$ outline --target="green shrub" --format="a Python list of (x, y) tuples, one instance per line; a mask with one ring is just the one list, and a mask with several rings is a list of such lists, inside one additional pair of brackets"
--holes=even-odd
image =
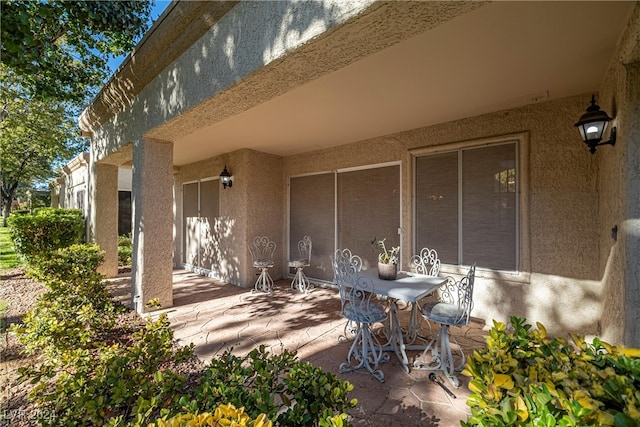
[(84, 222), (81, 209), (42, 208), (36, 210), (34, 214), (11, 214), (7, 221), (16, 251), (30, 261), (35, 258), (44, 257), (57, 249), (78, 243), (82, 243), (84, 232)]
[(175, 364), (179, 364), (193, 355), (193, 346), (174, 350), (173, 335), (165, 314), (156, 321), (148, 321), (146, 327), (133, 333), (130, 345), (124, 346), (118, 343), (100, 347), (95, 351), (79, 348), (67, 351), (55, 361), (51, 360), (37, 368), (22, 369), (23, 380), (29, 379), (37, 383), (28, 396), (44, 411), (55, 414), (51, 419), (41, 421), (42, 425), (60, 426), (73, 425), (143, 425), (160, 416), (162, 409), (177, 405), (186, 384), (186, 378), (169, 367)]
[(46, 256), (34, 259), (31, 264), (30, 275), (41, 281), (51, 282), (55, 281), (63, 284), (66, 286), (79, 286), (91, 282), (98, 282), (102, 281), (104, 277), (97, 272), (98, 267), (104, 262), (104, 252), (95, 244), (74, 244), (57, 249), (53, 251)]
[(472, 392), (467, 401), (473, 415), (462, 426), (614, 426), (619, 427), (638, 426), (640, 418), (640, 350), (611, 346), (596, 338), (590, 345), (581, 336), (573, 335), (574, 346), (559, 338), (548, 339), (543, 325), (537, 322), (537, 329), (533, 329), (521, 318), (511, 317), (513, 332), (507, 332), (505, 323), (495, 322), (486, 339), (486, 349), (476, 350), (462, 373), (472, 378), (468, 386)]
[(12, 239), (9, 233), (9, 228), (0, 226), (0, 276), (7, 270), (13, 269), (19, 267), (23, 264), (22, 259), (15, 251)]
[(118, 262), (119, 266), (131, 266), (132, 246), (132, 241), (130, 235), (121, 235), (118, 239)]
[(186, 379), (169, 367), (184, 361), (194, 353), (192, 347), (174, 350), (173, 335), (165, 314), (154, 322), (148, 322), (144, 329), (122, 326), (115, 330), (117, 315), (125, 309), (110, 297), (102, 277), (96, 270), (103, 260), (103, 254), (95, 244), (66, 246), (36, 261), (38, 276), (49, 290), (39, 297), (34, 308), (23, 317), (23, 324), (11, 327), (19, 342), (25, 346), (25, 352), (39, 356), (40, 365), (21, 369), (21, 379), (36, 384), (28, 396), (42, 410), (55, 416), (39, 422), (43, 425), (128, 425), (135, 422), (141, 425), (160, 416), (162, 408), (176, 407)]
[(281, 354), (271, 354), (266, 352), (263, 345), (243, 357), (234, 356), (229, 349), (218, 358), (214, 358), (202, 377), (200, 386), (196, 390), (190, 401), (183, 400), (182, 404), (188, 412), (195, 413), (214, 410), (219, 404), (226, 402), (245, 409), (246, 413), (253, 418), (263, 413), (277, 425), (292, 427), (299, 426), (326, 426), (339, 425), (348, 426), (346, 410), (356, 407), (357, 399), (348, 399), (347, 394), (353, 389), (353, 385), (307, 363), (296, 360), (296, 352), (284, 350)]
[(32, 273), (44, 283), (49, 290), (39, 297), (33, 309), (24, 316), (23, 324), (14, 326), (12, 330), (17, 333), (18, 341), (24, 345), (26, 353), (35, 354), (41, 352), (51, 358), (66, 351), (78, 348), (86, 349), (95, 347), (99, 336), (113, 327), (118, 312), (124, 309), (111, 299), (100, 274), (96, 270), (103, 260), (103, 254), (95, 244), (74, 245), (54, 251), (49, 258), (38, 258)]

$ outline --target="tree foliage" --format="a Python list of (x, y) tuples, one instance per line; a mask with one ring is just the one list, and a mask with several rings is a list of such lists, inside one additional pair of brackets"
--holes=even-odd
[(40, 100), (31, 96), (25, 89), (20, 78), (0, 65), (0, 103), (7, 106), (8, 113), (0, 124), (0, 177), (1, 203), (5, 220), (11, 209), (11, 204), (20, 185), (29, 185), (34, 181), (46, 181), (56, 175), (55, 164), (69, 159), (86, 147), (86, 140), (80, 137), (76, 123), (67, 106), (52, 100)]
[(40, 99), (51, 98), (81, 104), (101, 86), (108, 74), (108, 58), (128, 53), (146, 30), (152, 2), (148, 0), (118, 1), (19, 0), (2, 0), (1, 9), (0, 44), (0, 56), (2, 63), (9, 69), (22, 77), (24, 86), (32, 96)]

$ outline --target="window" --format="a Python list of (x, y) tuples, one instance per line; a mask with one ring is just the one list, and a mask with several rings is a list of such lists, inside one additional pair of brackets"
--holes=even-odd
[(424, 246), (436, 249), (443, 263), (455, 265), (470, 265), (475, 263), (480, 267), (497, 270), (518, 271), (520, 255), (519, 246), (519, 217), (518, 144), (516, 140), (489, 145), (462, 147), (451, 151), (420, 155), (415, 158), (415, 251)]

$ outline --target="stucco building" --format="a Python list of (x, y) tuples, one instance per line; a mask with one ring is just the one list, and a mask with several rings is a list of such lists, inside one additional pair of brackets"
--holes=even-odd
[[(312, 266), (304, 270), (315, 282), (332, 282), (330, 256), (336, 248), (347, 247), (373, 263), (370, 241), (377, 236), (400, 246), (403, 264), (424, 245), (437, 249), (442, 259), (444, 274), (459, 274), (477, 263), (474, 317), (507, 321), (512, 314), (543, 323), (551, 333), (579, 332), (598, 335), (611, 342), (640, 347), (640, 129), (640, 4), (636, 2), (377, 2), (369, 0), (322, 0), (314, 1), (173, 2), (80, 118), (80, 128), (91, 141), (89, 200), (91, 237), (106, 251), (105, 274), (117, 272), (117, 168), (131, 167), (134, 247), (132, 298), (159, 298), (164, 307), (172, 305), (172, 268), (186, 266), (247, 288), (256, 280), (247, 243), (255, 236), (269, 235), (278, 245), (274, 278), (287, 276), (286, 261), (304, 234), (313, 237)], [(617, 141), (590, 154), (574, 126), (594, 95), (617, 131)], [(233, 187), (223, 189), (218, 176), (226, 166), (232, 175)]]
[[(51, 207), (60, 208), (73, 208), (81, 210), (85, 219), (89, 218), (88, 188), (89, 184), (89, 169), (90, 155), (86, 151), (78, 155), (64, 166), (59, 177), (50, 183), (50, 200)], [(117, 222), (118, 226), (117, 235), (128, 235), (132, 230), (131, 199), (132, 170), (125, 168), (118, 168), (118, 215)]]

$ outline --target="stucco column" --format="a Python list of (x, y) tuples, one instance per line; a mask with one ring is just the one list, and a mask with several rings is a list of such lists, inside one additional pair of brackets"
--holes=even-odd
[(98, 272), (108, 277), (115, 277), (118, 273), (118, 254), (117, 250), (118, 238), (118, 167), (113, 165), (108, 164), (94, 163), (92, 175), (94, 179), (93, 188), (93, 203), (90, 210), (91, 222), (93, 226), (93, 239), (105, 253), (105, 259), (103, 264), (99, 267)]
[(132, 290), (133, 307), (139, 312), (146, 311), (145, 304), (152, 299), (158, 299), (163, 308), (172, 306), (173, 236), (173, 143), (146, 140), (133, 143), (132, 199), (133, 221)]
[(625, 305), (625, 315), (624, 344), (630, 347), (640, 347), (640, 313), (638, 309), (640, 302), (640, 244), (640, 169), (637, 165), (640, 165), (640, 60), (625, 66), (626, 76), (625, 82), (626, 86), (625, 96), (622, 102), (628, 107), (623, 111), (624, 136), (627, 140), (624, 148), (626, 149), (624, 170), (628, 171), (625, 188), (627, 204), (626, 219), (621, 225), (621, 242), (624, 246), (625, 257), (624, 262), (625, 280), (626, 286), (624, 291)]

